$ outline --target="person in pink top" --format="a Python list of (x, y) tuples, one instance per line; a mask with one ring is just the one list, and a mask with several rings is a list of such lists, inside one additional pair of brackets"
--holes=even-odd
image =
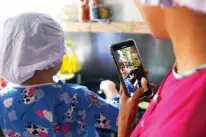
[[(123, 91), (121, 89), (121, 103), (118, 123), (119, 125), (118, 137), (197, 137), (206, 137), (206, 62), (206, 0), (135, 0), (136, 3), (143, 17), (148, 24), (151, 31), (154, 37), (160, 39), (170, 39), (173, 44), (174, 53), (176, 58), (176, 62), (173, 68), (171, 69), (162, 83), (158, 91), (152, 100), (149, 107), (135, 129), (133, 129), (133, 123), (136, 117), (136, 112), (138, 100), (141, 95), (144, 91), (144, 89), (140, 89), (135, 92), (134, 96), (130, 98), (126, 97)], [(142, 79), (142, 84), (145, 85), (146, 81)]]

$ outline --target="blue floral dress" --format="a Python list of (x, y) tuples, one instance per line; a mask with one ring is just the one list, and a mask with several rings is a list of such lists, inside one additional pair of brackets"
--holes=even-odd
[(70, 84), (60, 84), (52, 83), (54, 84), (38, 85), (34, 86), (18, 87), (6, 88), (0, 91), (0, 126), (2, 129), (5, 136), (12, 137), (99, 137), (98, 133), (96, 132), (96, 128), (110, 129), (117, 132), (117, 127), (118, 105), (118, 97), (114, 96), (117, 101), (113, 101), (113, 103), (108, 102), (87, 89), (87, 88), (82, 86)]

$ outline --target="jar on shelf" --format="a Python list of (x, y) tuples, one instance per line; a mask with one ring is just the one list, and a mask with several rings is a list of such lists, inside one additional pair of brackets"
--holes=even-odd
[(63, 11), (61, 15), (61, 20), (64, 22), (78, 22), (79, 18), (78, 17), (79, 14), (78, 11), (79, 13), (78, 8), (78, 4), (76, 3), (74, 4), (69, 4), (64, 6)]
[(102, 20), (109, 20), (112, 15), (112, 14), (109, 7), (105, 5), (99, 5), (99, 18)]

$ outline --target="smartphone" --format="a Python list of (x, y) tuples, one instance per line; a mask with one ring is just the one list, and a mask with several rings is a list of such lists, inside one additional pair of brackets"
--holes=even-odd
[[(116, 66), (120, 80), (123, 85), (124, 90), (126, 95), (129, 97), (131, 97), (137, 89), (142, 87), (141, 82), (141, 80), (143, 77), (147, 79), (147, 81), (148, 81), (147, 76), (145, 72), (141, 57), (140, 56), (137, 46), (134, 40), (130, 39), (129, 40), (123, 41), (119, 43), (113, 44), (110, 46), (110, 50)], [(144, 95), (139, 100), (151, 98), (153, 96), (153, 92), (148, 82), (148, 91), (144, 93)]]

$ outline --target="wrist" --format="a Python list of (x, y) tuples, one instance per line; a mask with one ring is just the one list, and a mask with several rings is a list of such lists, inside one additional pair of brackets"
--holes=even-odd
[(129, 120), (124, 120), (126, 119), (122, 120), (119, 120), (118, 125), (118, 137), (129, 137), (133, 131), (133, 124), (134, 126), (133, 122), (131, 122), (133, 123), (129, 122)]
[(120, 124), (124, 124), (124, 123), (132, 125), (135, 124), (138, 114), (137, 110), (138, 108), (137, 107), (133, 109), (133, 112), (127, 113), (121, 113), (121, 109), (118, 117), (118, 121)]
[(118, 123), (121, 124), (127, 124), (131, 125), (135, 124), (136, 119), (137, 115), (136, 113), (136, 115), (128, 116), (123, 116), (119, 115), (118, 119)]

